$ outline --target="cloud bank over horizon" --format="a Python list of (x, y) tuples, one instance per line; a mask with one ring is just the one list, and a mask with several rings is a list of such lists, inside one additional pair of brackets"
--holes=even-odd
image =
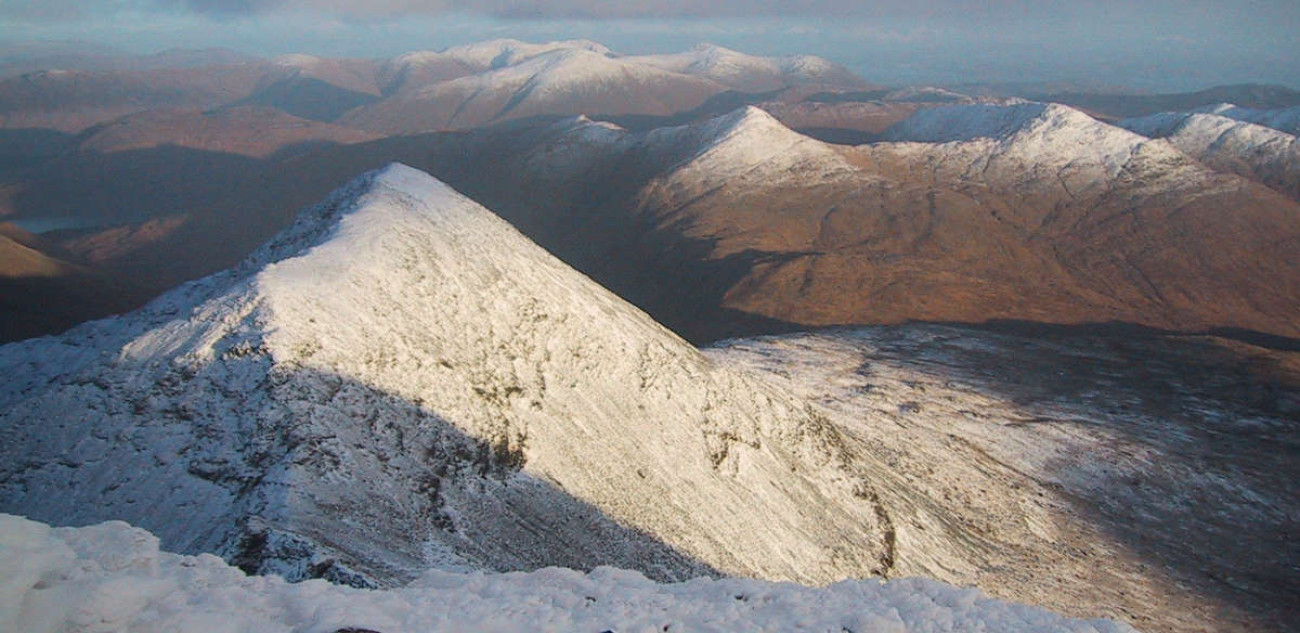
[(1180, 89), (1229, 82), (1258, 81), (1300, 86), (1300, 6), (1292, 0), (1227, 1), (1157, 0), (1141, 3), (1107, 0), (1084, 3), (1047, 3), (1024, 0), (796, 0), (722, 0), (706, 3), (695, 0), (634, 0), (614, 4), (589, 0), (485, 0), (472, 5), (446, 0), (107, 0), (90, 4), (73, 0), (9, 0), (0, 5), (0, 44), (28, 40), (76, 40), (102, 42), (140, 53), (172, 47), (222, 46), (262, 55), (301, 52), (325, 55), (377, 57), (501, 37), (531, 40), (589, 38), (628, 53), (674, 51), (707, 41), (757, 54), (812, 53), (836, 60), (873, 81), (898, 84), (1009, 81), (1086, 81), (1101, 85), (1127, 85), (1152, 89)]

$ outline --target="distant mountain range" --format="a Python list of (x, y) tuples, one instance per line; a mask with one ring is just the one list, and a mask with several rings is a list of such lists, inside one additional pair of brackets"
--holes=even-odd
[(553, 251), (697, 341), (778, 328), (916, 320), (975, 322), (1009, 319), (1071, 323), (1120, 321), (1191, 331), (1228, 326), (1296, 336), (1298, 208), (1295, 200), (1255, 182), (1211, 169), (1163, 141), (1155, 142), (1060, 105), (956, 105), (922, 110), (886, 133), (890, 141), (850, 148), (830, 145), (798, 135), (754, 107), (701, 125), (634, 134), (594, 121), (573, 120), (531, 133), (485, 131), (438, 154), (434, 171), (502, 213)]
[[(232, 264), (286, 223), (295, 210), (357, 173), (396, 158), (429, 170), (498, 212), (560, 256), (695, 341), (821, 325), (1007, 319), (1069, 323), (1123, 322), (1190, 332), (1229, 327), (1291, 337), (1297, 336), (1297, 206), (1291, 109), (1261, 110), (1212, 105), (1203, 113), (1172, 114), (1110, 126), (1068, 106), (958, 99), (948, 105), (931, 90), (896, 91), (873, 103), (796, 100), (826, 93), (795, 86), (763, 106), (793, 119), (835, 121), (821, 106), (859, 112), (857, 131), (880, 140), (856, 147), (827, 144), (796, 133), (761, 109), (749, 107), (691, 125), (634, 131), (589, 119), (562, 120), (541, 112), (582, 110), (588, 102), (613, 106), (610, 90), (682, 95), (664, 86), (705, 86), (714, 80), (672, 72), (688, 58), (710, 60), (699, 71), (716, 73), (727, 51), (708, 47), (652, 64), (615, 57), (589, 42), (535, 46), (498, 42), (404, 59), (404, 69), (455, 62), (465, 69), (490, 68), (421, 89), (373, 87), (372, 101), (331, 124), (295, 117), (271, 106), (231, 106), (214, 110), (154, 109), (49, 141), (53, 153), (35, 166), (18, 167), (0, 194), (0, 209), (23, 226), (63, 228), (47, 237), (79, 262), (151, 292)], [(469, 132), (388, 136), (347, 126), (413, 112), (444, 123), (519, 119)], [(276, 62), (302, 77), (342, 86), (363, 67), (297, 57)], [(788, 72), (790, 63), (739, 56), (738, 68)], [(671, 106), (661, 99), (663, 119), (708, 111), (692, 101)], [(1277, 125), (1279, 130), (1224, 118), (1224, 114)], [(1181, 123), (1214, 118), (1227, 128)]]

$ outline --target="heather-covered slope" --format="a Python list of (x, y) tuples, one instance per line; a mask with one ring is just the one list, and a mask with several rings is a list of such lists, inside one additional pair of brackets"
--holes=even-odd
[[(853, 323), (895, 323), (910, 320), (983, 322), (994, 318), (1069, 323), (1121, 321), (1181, 330), (1235, 327), (1288, 336), (1300, 335), (1300, 205), (1261, 185), (1212, 170), (1162, 140), (1150, 140), (1063, 106), (1024, 103), (1007, 105), (964, 105), (923, 109), (891, 130), (887, 141), (845, 149), (797, 135), (756, 108), (696, 126), (634, 134), (595, 122), (571, 121), (539, 133), (481, 139), (482, 155), (461, 151), (464, 172), (447, 155), (437, 172), (502, 213), (561, 256), (696, 340), (765, 328)], [(523, 205), (514, 196), (548, 205)]]

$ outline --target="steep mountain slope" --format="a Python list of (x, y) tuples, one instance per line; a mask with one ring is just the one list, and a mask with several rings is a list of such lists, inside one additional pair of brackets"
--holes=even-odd
[(625, 61), (659, 68), (673, 72), (700, 77), (726, 86), (734, 90), (753, 93), (766, 92), (799, 85), (814, 84), (850, 89), (863, 89), (870, 85), (844, 68), (825, 59), (808, 55), (777, 58), (752, 56), (715, 45), (702, 44), (689, 51), (673, 54), (647, 55), (624, 57)]
[[(395, 165), (364, 177), (313, 209), (238, 268), (179, 288), (134, 314), (85, 325), (61, 337), (0, 347), (0, 364), (12, 379), (0, 387), (4, 456), (0, 471), (0, 508), (74, 525), (119, 517), (147, 526), (173, 549), (219, 552), (245, 567), (352, 582), (393, 583), (430, 566), (506, 569), (617, 564), (671, 579), (710, 571), (813, 582), (934, 567), (938, 549), (900, 549), (869, 473), (885, 470), (849, 455), (815, 409), (762, 381), (719, 367), (643, 314), (554, 259), (482, 208), (420, 172)], [(933, 539), (958, 528), (941, 513), (927, 520)], [(946, 570), (981, 549), (964, 545), (944, 553)]]
[(128, 309), (136, 302), (144, 299), (142, 291), (112, 276), (72, 261), (55, 247), (8, 223), (0, 223), (0, 341), (6, 342), (66, 329), (88, 319)]
[[(1215, 173), (1161, 140), (1152, 141), (1060, 105), (1024, 104), (938, 107), (922, 110), (890, 132), (895, 141), (850, 148), (830, 146), (799, 136), (755, 109), (741, 117), (756, 134), (711, 133), (719, 122), (636, 135), (587, 121), (545, 133), (482, 141), (506, 148), (477, 155), (458, 147), (464, 170), (445, 155), (437, 173), (492, 206), (562, 257), (695, 340), (795, 326), (935, 320), (973, 322), (1014, 319), (1067, 323), (1122, 321), (1182, 330), (1236, 327), (1289, 336), (1300, 334), (1300, 211), (1295, 202), (1243, 178)], [(514, 196), (548, 205), (521, 205)]]
[(1240, 119), (1214, 114), (1192, 113), (1166, 113), (1138, 119), (1129, 119), (1117, 123), (1122, 127), (1151, 138), (1164, 138), (1181, 151), (1218, 170), (1239, 175), (1262, 183), (1296, 200), (1300, 200), (1300, 146), (1293, 135)]
[(588, 50), (564, 48), (540, 54), (514, 65), (437, 84), (410, 94), (399, 94), (373, 105), (349, 113), (340, 122), (363, 129), (389, 133), (409, 133), (435, 129), (465, 129), (500, 121), (541, 115), (578, 114), (624, 115), (629, 114), (664, 115), (692, 109), (724, 89), (716, 83), (608, 57)]

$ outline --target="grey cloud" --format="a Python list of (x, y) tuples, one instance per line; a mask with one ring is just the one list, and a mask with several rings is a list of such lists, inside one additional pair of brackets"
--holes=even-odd
[(17, 0), (12, 2), (8, 1), (0, 3), (0, 17), (22, 21), (41, 22), (73, 20), (82, 17), (85, 13), (83, 3), (76, 0), (60, 0), (38, 1)]
[(169, 4), (177, 4), (184, 8), (195, 12), (207, 14), (236, 15), (256, 13), (272, 10), (295, 3), (284, 0), (178, 0), (165, 0)]

